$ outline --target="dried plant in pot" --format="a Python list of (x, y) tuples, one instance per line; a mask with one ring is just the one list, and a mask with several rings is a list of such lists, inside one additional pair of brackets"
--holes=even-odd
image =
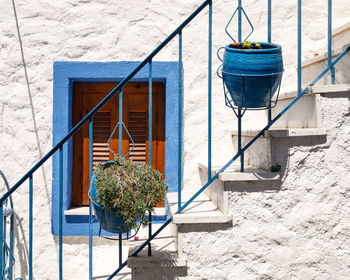
[(145, 213), (154, 211), (154, 206), (163, 199), (167, 190), (166, 182), (162, 179), (162, 175), (150, 165), (137, 163), (130, 160), (117, 157), (114, 161), (102, 163), (95, 168), (90, 185), (89, 195), (92, 202), (93, 208), (97, 219), (103, 229), (109, 232), (116, 233), (126, 232), (132, 229), (137, 229), (140, 225), (147, 226), (149, 221)]

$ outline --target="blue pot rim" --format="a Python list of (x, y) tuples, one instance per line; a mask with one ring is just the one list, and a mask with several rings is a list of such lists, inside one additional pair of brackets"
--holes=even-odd
[[(225, 46), (225, 50), (229, 52), (236, 53), (244, 53), (251, 54), (258, 53), (256, 54), (267, 53), (277, 53), (281, 52), (282, 48), (280, 45), (272, 43), (263, 42), (259, 42), (262, 46), (266, 46), (270, 48), (262, 49), (242, 49), (232, 48), (231, 45), (233, 44), (229, 44)], [(258, 42), (252, 42), (254, 44)]]
[(282, 74), (284, 71), (284, 69), (281, 71), (271, 73), (267, 73), (263, 74), (265, 73), (254, 74), (240, 73), (233, 73), (222, 70), (222, 73), (226, 75), (233, 76), (241, 76), (254, 77), (271, 76), (276, 76)]

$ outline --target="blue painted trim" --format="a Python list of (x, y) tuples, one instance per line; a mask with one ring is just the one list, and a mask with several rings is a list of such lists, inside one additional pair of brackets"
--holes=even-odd
[[(72, 94), (73, 82), (79, 81), (83, 82), (120, 81), (139, 65), (141, 62), (131, 62), (127, 61), (115, 62), (62, 62), (54, 62), (53, 112), (53, 145), (55, 145), (67, 134), (72, 127)], [(178, 183), (177, 175), (178, 163), (177, 157), (178, 153), (178, 137), (177, 133), (178, 129), (178, 91), (179, 71), (178, 62), (159, 62), (153, 61), (153, 82), (163, 82), (165, 86), (165, 175), (167, 179), (169, 191), (176, 192)], [(72, 158), (72, 140), (70, 140), (63, 150), (64, 155), (63, 170), (63, 209), (68, 210), (71, 204)], [(85, 216), (63, 216), (63, 235), (70, 236), (89, 235), (88, 215)], [(52, 172), (52, 233), (58, 235), (58, 204), (59, 168), (58, 155), (56, 152), (53, 157)], [(132, 81), (148, 82), (149, 76), (148, 67), (145, 67), (137, 73)]]

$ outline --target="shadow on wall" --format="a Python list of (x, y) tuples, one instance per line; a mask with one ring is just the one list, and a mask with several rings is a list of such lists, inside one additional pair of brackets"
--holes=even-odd
[[(27, 88), (27, 89), (32, 116), (34, 130), (39, 154), (39, 158), (42, 158), (43, 156), (40, 144), (39, 135), (36, 120), (34, 107), (30, 85), (28, 76), (26, 63), (24, 53), (22, 39), (20, 31), (17, 13), (16, 9), (15, 0), (12, 0), (12, 2), (16, 26), (17, 33), (20, 47), (22, 61)], [(44, 185), (44, 187), (47, 199), (47, 204), (49, 208), (49, 213), (51, 213), (51, 209), (50, 196), (48, 189), (47, 179), (45, 171), (43, 167), (41, 167)]]
[[(14, 217), (14, 235), (15, 253), (16, 261), (17, 265), (19, 262), (20, 270), (20, 278), (24, 280), (27, 279), (25, 275), (28, 275), (28, 245), (25, 232), (22, 224), (23, 218), (21, 219), (15, 212)], [(18, 278), (18, 273), (13, 273), (16, 274)], [(15, 268), (19, 266), (18, 265), (16, 266), (15, 264)]]

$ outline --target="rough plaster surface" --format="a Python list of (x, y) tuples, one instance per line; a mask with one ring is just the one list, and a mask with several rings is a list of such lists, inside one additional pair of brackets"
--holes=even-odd
[[(2, 161), (0, 168), (8, 177), (10, 184), (14, 183), (40, 158), (39, 147), (42, 155), (50, 150), (52, 138), (52, 76), (53, 62), (58, 60), (97, 61), (139, 60), (143, 58), (161, 42), (202, 1), (194, 0), (185, 1), (155, 0), (142, 1), (74, 0), (50, 1), (9, 0), (1, 2), (0, 19), (0, 154)], [(207, 122), (206, 110), (207, 62), (207, 11), (192, 22), (183, 35), (184, 43), (184, 91), (185, 95), (184, 116), (184, 186), (189, 187), (199, 185), (199, 178), (197, 172), (197, 162), (202, 157), (206, 158)], [(37, 279), (54, 279), (57, 275), (57, 241), (51, 234), (51, 162), (49, 161), (34, 175), (34, 234), (34, 273)], [(214, 1), (213, 90), (213, 157), (225, 159), (231, 157), (231, 141), (229, 132), (237, 125), (232, 112), (224, 106), (221, 81), (215, 76), (215, 70), (220, 65), (214, 54), (217, 48), (228, 43), (224, 30), (224, 26), (234, 8), (232, 1)], [(283, 46), (285, 69), (282, 90), (295, 89), (296, 39), (296, 1), (273, 1), (273, 41)], [(326, 1), (304, 1), (303, 58), (312, 58), (314, 51), (325, 47), (326, 37)], [(25, 183), (13, 198), (18, 216), (16, 227), (18, 231), (16, 252), (22, 257), (17, 257), (16, 276), (26, 277), (27, 269), (24, 264), (27, 256), (28, 202), (28, 187)], [(265, 40), (266, 22), (266, 0), (252, 1), (242, 1), (255, 27), (254, 40), (261, 41)], [(333, 23), (335, 27), (342, 25), (348, 18), (350, 7), (347, 0), (334, 2), (334, 16)], [(244, 127), (256, 127), (266, 120), (265, 114), (261, 112), (253, 115), (246, 113), (244, 121)], [(177, 39), (155, 58), (159, 60), (177, 60)], [(74, 240), (64, 247), (67, 258), (76, 256), (86, 244)], [(22, 43), (33, 107), (30, 102), (21, 53), (20, 42)], [(79, 253), (79, 268), (86, 271), (88, 265), (86, 253)], [(71, 279), (80, 279), (80, 270), (73, 269), (67, 272)], [(15, 5), (21, 37), (17, 33), (14, 8)], [(36, 129), (34, 125), (32, 110), (35, 116)]]
[[(280, 144), (281, 151), (287, 152), (289, 160), (280, 185), (276, 190), (248, 192), (250, 191), (229, 192), (229, 205), (233, 221), (233, 228), (202, 231), (194, 227), (185, 228), (182, 234), (184, 241), (184, 252), (188, 259), (188, 276), (184, 279), (265, 279), (330, 279), (344, 280), (349, 278), (350, 270), (350, 195), (350, 161), (350, 94), (332, 98), (321, 98), (322, 116), (323, 125), (327, 128), (327, 140), (317, 145), (302, 144), (302, 140), (295, 141), (294, 146), (286, 142)], [(289, 150), (282, 149), (284, 144)]]

